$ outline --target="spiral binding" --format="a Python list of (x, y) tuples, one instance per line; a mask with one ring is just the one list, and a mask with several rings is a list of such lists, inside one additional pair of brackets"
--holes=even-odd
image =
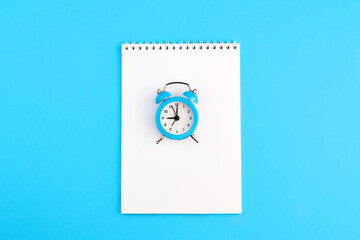
[(240, 45), (234, 41), (233, 42), (227, 41), (229, 42), (204, 42), (206, 43), (200, 42), (184, 42), (186, 43), (178, 42), (171, 42), (173, 43), (165, 42), (156, 42), (148, 43), (150, 42), (142, 43), (143, 42), (135, 43), (135, 42), (123, 44), (123, 49), (126, 50), (193, 50), (198, 49), (203, 50), (207, 50), (214, 49), (212, 50), (221, 49), (219, 50), (226, 49), (228, 50), (233, 49), (237, 49)]

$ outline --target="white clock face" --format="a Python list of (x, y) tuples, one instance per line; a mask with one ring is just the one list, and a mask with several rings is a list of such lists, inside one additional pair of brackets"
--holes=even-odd
[(176, 135), (180, 135), (185, 133), (190, 130), (194, 122), (194, 116), (193, 112), (190, 107), (186, 104), (181, 102), (172, 102), (170, 103), (164, 107), (160, 115), (160, 121), (164, 129), (171, 134)]

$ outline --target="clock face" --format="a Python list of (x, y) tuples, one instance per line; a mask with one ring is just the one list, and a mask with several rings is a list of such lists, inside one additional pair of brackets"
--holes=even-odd
[(191, 108), (186, 104), (182, 102), (170, 102), (169, 104), (165, 105), (165, 106), (162, 110), (160, 116), (160, 122), (163, 128), (169, 133), (175, 135), (180, 135), (185, 133), (190, 130), (194, 123), (194, 114)]

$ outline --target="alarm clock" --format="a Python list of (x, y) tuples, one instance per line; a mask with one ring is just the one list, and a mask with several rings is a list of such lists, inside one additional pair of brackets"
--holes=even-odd
[[(175, 140), (182, 140), (190, 137), (197, 143), (199, 142), (193, 134), (197, 127), (199, 119), (198, 112), (196, 106), (194, 105), (198, 103), (197, 89), (191, 89), (189, 84), (184, 82), (170, 82), (165, 85), (163, 90), (159, 89), (157, 91), (157, 95), (155, 100), (156, 104), (160, 104), (157, 109), (155, 118), (157, 127), (162, 135), (156, 143), (158, 144), (164, 137)], [(179, 84), (186, 85), (189, 90), (184, 92), (182, 96), (177, 96), (171, 97), (170, 92), (166, 91), (166, 87), (173, 84)]]

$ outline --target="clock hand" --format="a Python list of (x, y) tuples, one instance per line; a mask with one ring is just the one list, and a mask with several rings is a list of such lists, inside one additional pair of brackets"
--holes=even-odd
[(174, 121), (172, 125), (173, 126), (176, 121), (174, 118)]
[(175, 119), (175, 117), (167, 117), (167, 119)]
[(176, 104), (176, 111), (175, 115), (178, 116), (178, 105), (180, 104)]
[(170, 106), (173, 110), (175, 115), (177, 115), (173, 106), (171, 104)]

